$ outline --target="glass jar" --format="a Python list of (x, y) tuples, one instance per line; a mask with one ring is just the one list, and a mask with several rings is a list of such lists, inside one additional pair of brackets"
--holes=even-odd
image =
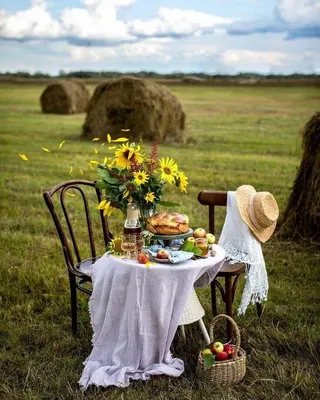
[(143, 247), (142, 228), (140, 223), (139, 216), (140, 211), (139, 208), (136, 203), (129, 203), (127, 206), (127, 212), (126, 219), (124, 224), (123, 233), (125, 235), (135, 235), (136, 237), (136, 242), (137, 252), (140, 253)]

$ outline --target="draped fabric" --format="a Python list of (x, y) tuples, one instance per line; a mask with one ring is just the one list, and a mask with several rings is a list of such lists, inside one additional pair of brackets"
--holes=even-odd
[(244, 290), (242, 296), (241, 303), (238, 309), (238, 314), (244, 314), (249, 304), (260, 303), (267, 300), (268, 288), (268, 279), (261, 244), (251, 232), (249, 228), (242, 219), (238, 210), (236, 202), (235, 193), (229, 191), (227, 195), (227, 212), (225, 221), (221, 235), (218, 244), (223, 247), (226, 253), (226, 259), (233, 263), (240, 262), (246, 264), (246, 280)]

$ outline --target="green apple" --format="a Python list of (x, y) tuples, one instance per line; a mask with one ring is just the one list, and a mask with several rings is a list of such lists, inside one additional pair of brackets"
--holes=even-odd
[(213, 244), (215, 243), (215, 239), (216, 240), (214, 235), (210, 233), (207, 233), (206, 236), (207, 239), (209, 244)]
[(196, 239), (192, 236), (191, 236), (187, 238), (186, 237), (185, 242), (191, 242), (195, 243)]

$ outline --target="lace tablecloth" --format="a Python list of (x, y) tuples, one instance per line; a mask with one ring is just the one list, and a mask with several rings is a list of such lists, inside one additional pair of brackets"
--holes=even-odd
[(134, 261), (127, 261), (105, 254), (94, 264), (92, 270), (93, 292), (89, 302), (89, 306), (93, 331), (93, 346), (91, 354), (84, 363), (85, 367), (79, 382), (80, 386), (85, 389), (92, 384), (99, 386), (108, 386), (112, 385), (124, 387), (129, 385), (129, 381), (138, 379), (147, 380), (153, 375), (165, 374), (176, 377), (181, 375), (184, 370), (183, 360), (171, 357), (170, 347), (189, 295), (193, 287), (201, 287), (210, 283), (218, 273), (224, 261), (225, 253), (221, 247), (215, 245), (216, 256), (196, 261), (192, 260), (179, 264), (161, 264), (157, 263), (149, 268)]

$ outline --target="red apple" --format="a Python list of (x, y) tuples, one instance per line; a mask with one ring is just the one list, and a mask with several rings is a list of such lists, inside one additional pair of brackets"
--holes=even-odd
[(193, 232), (193, 236), (196, 238), (205, 238), (206, 236), (206, 231), (202, 228), (198, 228)]
[(162, 249), (158, 250), (156, 257), (156, 258), (161, 259), (167, 259), (169, 258), (169, 254), (166, 250)]
[(211, 347), (211, 351), (216, 354), (221, 353), (219, 352), (223, 352), (224, 348), (223, 344), (220, 342), (215, 342)]
[(221, 351), (223, 352), (219, 352), (218, 355), (217, 353), (215, 357), (216, 361), (223, 361), (228, 359), (228, 355), (225, 351)]
[(234, 347), (229, 344), (225, 344), (227, 345), (224, 345), (224, 353), (225, 351), (228, 355), (228, 358), (231, 359), (234, 357)]
[(138, 254), (138, 259), (139, 263), (143, 264), (147, 264), (145, 263), (149, 262), (149, 258), (147, 254), (141, 253)]

